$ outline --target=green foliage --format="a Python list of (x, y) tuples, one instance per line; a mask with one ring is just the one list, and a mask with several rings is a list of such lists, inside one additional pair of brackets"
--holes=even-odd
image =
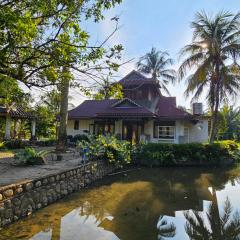
[(79, 134), (75, 135), (72, 139), (72, 142), (76, 143), (81, 142), (83, 141), (88, 142), (90, 141), (87, 135), (83, 134)]
[(36, 135), (39, 137), (45, 137), (49, 138), (50, 137), (54, 137), (56, 134), (56, 125), (55, 127), (56, 118), (55, 114), (46, 106), (37, 106), (36, 109), (36, 113), (37, 117), (36, 122)]
[(50, 152), (48, 151), (43, 151), (37, 152), (35, 149), (31, 148), (26, 148), (15, 154), (15, 159), (17, 160), (18, 164), (23, 165), (40, 165), (46, 163), (45, 156)]
[(80, 147), (89, 149), (89, 156), (91, 160), (102, 160), (106, 161), (111, 164), (113, 164), (119, 167), (121, 167), (127, 164), (131, 164), (132, 158), (131, 154), (132, 152), (132, 148), (130, 142), (126, 141), (119, 140), (114, 136), (108, 135), (106, 136), (100, 135), (96, 137), (92, 137), (89, 142), (82, 142), (80, 143)]
[(205, 11), (196, 13), (195, 19), (191, 24), (193, 31), (193, 35), (192, 42), (181, 49), (181, 57), (184, 57), (183, 61), (179, 69), (179, 75), (180, 79), (187, 79), (187, 88), (185, 92), (186, 96), (193, 95), (192, 101), (197, 100), (204, 93), (207, 97), (208, 104), (211, 111), (212, 118), (212, 122), (210, 134), (210, 139), (211, 143), (215, 139), (218, 127), (218, 112), (221, 104), (236, 96), (239, 91), (240, 75), (239, 67), (236, 63), (240, 53), (240, 44), (239, 40), (240, 36), (239, 28), (240, 24), (240, 14), (238, 13), (235, 15), (226, 11), (222, 11), (213, 16), (207, 15)]
[(56, 140), (54, 139), (47, 139), (45, 140), (40, 140), (35, 143), (37, 146), (46, 146), (44, 147), (50, 146), (54, 146), (56, 144)]
[(5, 148), (4, 142), (0, 142), (0, 150), (6, 149)]
[(121, 99), (123, 98), (122, 85), (111, 81), (110, 80), (107, 76), (107, 78), (103, 78), (100, 80), (99, 81), (98, 85), (100, 85), (97, 93), (93, 96), (95, 100), (112, 99), (110, 98), (117, 99)]
[(174, 69), (170, 69), (167, 67), (173, 65), (173, 61), (169, 56), (168, 52), (157, 51), (156, 48), (152, 48), (151, 51), (139, 59), (137, 66), (138, 70), (146, 74), (151, 74), (153, 79), (158, 81), (160, 86), (166, 93), (170, 95), (170, 94), (167, 88), (167, 85), (170, 81), (171, 83), (175, 82), (176, 78), (176, 73)]
[(25, 147), (25, 145), (23, 141), (21, 140), (16, 139), (12, 140), (8, 140), (4, 142), (4, 146), (8, 149), (19, 149)]
[(219, 115), (219, 126), (217, 135), (217, 139), (221, 140), (225, 139), (240, 140), (240, 110), (239, 108), (235, 108), (232, 106), (228, 106), (226, 105), (220, 110)]
[(231, 163), (234, 161), (239, 161), (239, 146), (236, 142), (228, 140), (230, 141), (225, 141), (217, 142), (210, 144), (197, 143), (185, 144), (170, 144), (150, 143), (143, 145), (136, 150), (135, 154), (135, 158), (140, 164), (150, 166), (159, 166), (192, 165), (218, 165)]
[[(1, 66), (0, 67), (0, 78), (5, 77), (21, 81), (28, 86), (44, 86), (57, 83), (61, 77), (61, 67), (66, 66), (73, 69), (78, 69), (85, 66), (90, 63), (95, 63), (96, 59), (101, 59), (106, 52), (102, 45), (96, 46), (88, 46), (90, 36), (87, 31), (83, 29), (81, 23), (85, 20), (93, 19), (96, 23), (104, 18), (103, 14), (104, 10), (109, 9), (117, 4), (121, 3), (121, 0), (96, 0), (92, 1), (84, 0), (77, 0), (67, 1), (63, 0), (55, 1), (45, 1), (24, 0), (20, 1), (4, 1), (0, 3), (0, 33), (1, 31), (0, 44), (1, 48), (0, 55)], [(110, 54), (108, 58), (109, 62), (107, 64), (110, 68), (114, 69), (114, 62), (111, 61), (112, 55)], [(119, 52), (121, 46), (115, 46), (110, 50), (116, 54)], [(86, 71), (81, 69), (82, 72)]]

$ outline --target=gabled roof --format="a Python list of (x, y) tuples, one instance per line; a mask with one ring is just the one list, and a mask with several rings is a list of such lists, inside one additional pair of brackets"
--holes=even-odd
[(123, 89), (128, 89), (133, 90), (131, 89), (137, 88), (145, 84), (150, 84), (159, 85), (157, 81), (153, 80), (152, 78), (148, 78), (139, 72), (134, 70), (128, 74), (122, 79), (118, 82), (123, 86)]
[(73, 109), (68, 112), (68, 118), (70, 119), (87, 118), (91, 118), (96, 117), (98, 112), (101, 112), (105, 110), (110, 106), (119, 101), (120, 100), (114, 99), (110, 99), (112, 100), (87, 100), (85, 101), (77, 107)]
[[(15, 109), (11, 109), (9, 113), (11, 115), (9, 116), (13, 118), (26, 119), (32, 119), (36, 118), (35, 114), (31, 112), (27, 111), (24, 110), (21, 106), (17, 106)], [(6, 107), (0, 106), (0, 116), (5, 116), (7, 115), (7, 111)]]
[(112, 105), (112, 107), (125, 107), (127, 106), (123, 104), (125, 103), (128, 103), (128, 107), (143, 107), (141, 106), (132, 100), (128, 98), (124, 98), (120, 100)]
[[(154, 113), (150, 111), (146, 108), (136, 103), (132, 100), (128, 99), (119, 100), (118, 99), (114, 99), (110, 100), (87, 100), (85, 101), (76, 108), (68, 112), (68, 119), (101, 118), (128, 117), (132, 118), (143, 117), (154, 117), (155, 115)], [(118, 107), (125, 101), (128, 101), (133, 105), (129, 107)]]

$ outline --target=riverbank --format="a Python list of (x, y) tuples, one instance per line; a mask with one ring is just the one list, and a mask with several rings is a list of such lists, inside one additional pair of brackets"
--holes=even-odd
[[(13, 184), (5, 185), (0, 188), (0, 227), (2, 227), (27, 216), (30, 215), (37, 210), (49, 205), (50, 204), (57, 201), (62, 198), (85, 187), (91, 183), (111, 173), (115, 170), (114, 166), (105, 164), (104, 162), (93, 162), (85, 164), (77, 165), (78, 159), (70, 161), (69, 165), (63, 162), (50, 166), (45, 165), (34, 167), (26, 167), (21, 171), (14, 169), (11, 170), (16, 171), (15, 178), (16, 179), (24, 173), (28, 172), (26, 179), (20, 179)], [(33, 174), (36, 173), (41, 174), (41, 178), (37, 175)], [(10, 178), (8, 178), (9, 182)]]

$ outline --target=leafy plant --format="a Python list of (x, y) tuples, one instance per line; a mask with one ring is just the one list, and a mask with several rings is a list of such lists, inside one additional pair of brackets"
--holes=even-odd
[(25, 145), (23, 141), (21, 140), (16, 139), (14, 140), (9, 140), (4, 142), (5, 147), (9, 149), (19, 149), (24, 147)]
[(74, 143), (80, 142), (83, 141), (89, 142), (89, 139), (87, 135), (83, 134), (78, 134), (74, 136), (72, 140)]
[(83, 141), (78, 144), (78, 147), (83, 148), (88, 148), (89, 150), (88, 157), (89, 155), (90, 160), (103, 160), (108, 162), (109, 163), (114, 164), (117, 166), (122, 166), (128, 164), (132, 162), (132, 148), (130, 143), (131, 142), (118, 140), (115, 136), (108, 135), (106, 136), (100, 135), (96, 137), (92, 137), (89, 142), (85, 141)]
[(135, 149), (134, 156), (135, 161), (143, 165), (150, 166), (161, 166), (184, 165), (218, 165), (235, 162), (239, 161), (240, 157), (239, 144), (233, 141), (225, 141), (217, 142), (210, 144), (199, 143), (183, 144), (171, 144), (149, 143)]
[(34, 148), (26, 148), (15, 154), (15, 158), (21, 166), (22, 165), (37, 165), (46, 164), (47, 162), (45, 158), (45, 156), (50, 152), (48, 151), (41, 151), (37, 152)]

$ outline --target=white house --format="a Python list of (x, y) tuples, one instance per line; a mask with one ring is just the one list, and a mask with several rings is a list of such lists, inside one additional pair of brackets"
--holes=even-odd
[(118, 138), (135, 142), (142, 140), (152, 142), (182, 143), (199, 142), (204, 142), (208, 140), (208, 119), (203, 116), (202, 107), (200, 103), (193, 104), (193, 112), (190, 113), (177, 107), (175, 97), (166, 97), (161, 94), (158, 82), (150, 78), (147, 78), (137, 71), (133, 71), (119, 81), (123, 88), (124, 98), (120, 100), (115, 99), (103, 100), (87, 100), (68, 113), (68, 119), (67, 134), (74, 136), (78, 134), (104, 134), (108, 133), (115, 134)]

